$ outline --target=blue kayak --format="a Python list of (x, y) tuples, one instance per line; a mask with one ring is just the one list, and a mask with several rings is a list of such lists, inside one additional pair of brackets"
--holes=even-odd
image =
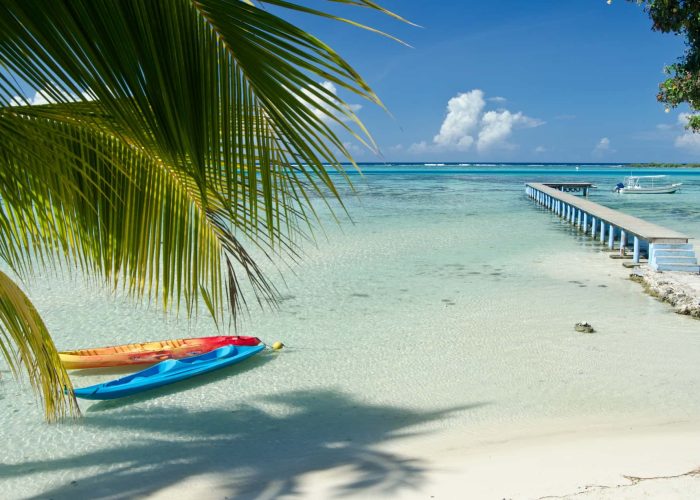
[(176, 360), (170, 359), (161, 362), (151, 367), (128, 376), (104, 383), (78, 389), (74, 391), (76, 397), (97, 400), (119, 398), (173, 383), (228, 366), (244, 360), (258, 353), (264, 349), (264, 343), (256, 346), (241, 346), (227, 345), (204, 354)]

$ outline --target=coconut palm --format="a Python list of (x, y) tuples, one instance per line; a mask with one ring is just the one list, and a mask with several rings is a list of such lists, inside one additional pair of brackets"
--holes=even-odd
[[(249, 280), (259, 301), (274, 300), (275, 292), (248, 249), (270, 256), (295, 254), (296, 235), (307, 231), (315, 216), (310, 197), (337, 198), (338, 193), (325, 165), (340, 169), (340, 160), (351, 156), (328, 123), (332, 121), (372, 147), (371, 139), (348, 106), (318, 81), (325, 80), (377, 103), (378, 99), (357, 73), (325, 43), (268, 11), (288, 9), (349, 22), (331, 15), (282, 0), (266, 0), (263, 5), (244, 0), (4, 0), (0, 5), (0, 256), (7, 272), (0, 272), (0, 350), (16, 377), (24, 370), (44, 403), (47, 419), (78, 413), (70, 382), (39, 313), (17, 283), (42, 270), (74, 269), (120, 292), (194, 315), (202, 303), (221, 326), (244, 306), (240, 285)], [(370, 0), (332, 0), (341, 3), (387, 12)]]

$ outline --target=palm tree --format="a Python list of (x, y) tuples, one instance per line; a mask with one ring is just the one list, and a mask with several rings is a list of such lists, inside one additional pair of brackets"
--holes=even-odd
[[(192, 316), (203, 303), (220, 325), (246, 305), (241, 295), (242, 279), (252, 283), (258, 301), (274, 300), (275, 291), (247, 250), (253, 246), (270, 256), (294, 254), (296, 235), (307, 231), (315, 216), (309, 197), (338, 198), (338, 193), (324, 164), (342, 171), (339, 158), (352, 158), (328, 123), (329, 119), (372, 147), (371, 139), (348, 106), (317, 80), (325, 80), (379, 104), (378, 99), (363, 80), (340, 56), (318, 39), (249, 0), (4, 0), (0, 6), (0, 258), (9, 270), (0, 274), (0, 348), (15, 377), (23, 370), (42, 399), (48, 419), (78, 413), (69, 378), (62, 367), (53, 342), (36, 308), (18, 285), (39, 270), (74, 269), (134, 298), (158, 302), (165, 309), (183, 309)], [(335, 16), (281, 0), (263, 1), (274, 9), (288, 9), (348, 22)], [(332, 0), (388, 13), (371, 0)], [(39, 91), (44, 105), (25, 97)]]

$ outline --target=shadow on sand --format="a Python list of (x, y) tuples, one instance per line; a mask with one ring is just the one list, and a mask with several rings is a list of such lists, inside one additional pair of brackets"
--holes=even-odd
[[(369, 491), (389, 495), (400, 490), (419, 487), (425, 479), (426, 465), (418, 459), (376, 450), (375, 446), (412, 435), (411, 427), (431, 421), (447, 418), (454, 412), (472, 409), (484, 405), (479, 403), (438, 411), (426, 412), (360, 403), (348, 396), (331, 390), (317, 390), (282, 394), (261, 398), (261, 404), (283, 408), (282, 415), (273, 415), (253, 405), (236, 406), (234, 410), (214, 409), (191, 411), (180, 408), (131, 408), (125, 405), (112, 412), (104, 410), (89, 413), (78, 425), (98, 434), (125, 430), (149, 437), (139, 442), (131, 442), (67, 457), (0, 466), (0, 479), (25, 477), (29, 481), (32, 474), (50, 472), (60, 476), (65, 483), (43, 491), (35, 498), (128, 498), (148, 495), (192, 477), (204, 474), (214, 474), (220, 478), (218, 493), (237, 498), (268, 498), (299, 494), (299, 479), (303, 474), (348, 466), (352, 471), (348, 483), (338, 487), (333, 493), (338, 496), (350, 493), (362, 494)], [(86, 476), (86, 470), (94, 471)]]

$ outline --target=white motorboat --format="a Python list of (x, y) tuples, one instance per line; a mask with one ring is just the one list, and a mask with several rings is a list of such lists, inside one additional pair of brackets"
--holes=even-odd
[(649, 176), (633, 176), (625, 177), (624, 183), (618, 183), (613, 191), (623, 194), (666, 194), (673, 193), (680, 189), (681, 183), (671, 183), (667, 175), (651, 175)]

